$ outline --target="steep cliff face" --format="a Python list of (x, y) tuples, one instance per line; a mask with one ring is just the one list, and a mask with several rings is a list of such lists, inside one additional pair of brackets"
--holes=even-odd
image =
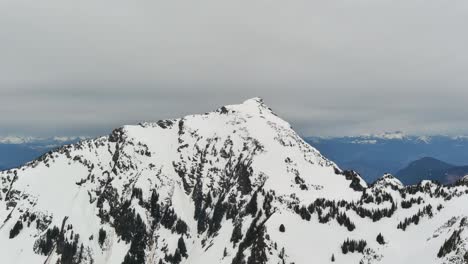
[(119, 128), (107, 136), (62, 147), (20, 168), (0, 173), (0, 255), (6, 263), (231, 263), (326, 263), (331, 261), (344, 263), (463, 263), (466, 250), (467, 187), (461, 181), (458, 186), (444, 187), (425, 181), (420, 186), (406, 187), (388, 175), (369, 188), (356, 172), (342, 171), (299, 137), (288, 124), (277, 116), (258, 97), (238, 105), (226, 106), (210, 113)]

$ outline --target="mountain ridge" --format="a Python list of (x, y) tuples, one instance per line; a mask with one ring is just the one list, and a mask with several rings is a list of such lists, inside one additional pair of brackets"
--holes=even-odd
[(332, 160), (344, 169), (359, 171), (367, 182), (373, 182), (382, 175), (386, 173), (396, 174), (400, 170), (405, 167), (411, 162), (424, 157), (431, 157), (442, 160), (454, 165), (459, 166), (465, 165), (468, 158), (468, 142), (465, 137), (461, 136), (456, 137), (450, 136), (418, 136), (395, 133), (386, 133), (388, 136), (376, 135), (370, 135), (350, 137), (334, 137), (330, 138), (312, 137), (306, 137), (305, 140), (310, 144), (321, 151), (321, 153)]
[(440, 182), (444, 184), (452, 184), (464, 176), (468, 174), (468, 166), (456, 166), (431, 157), (425, 157), (412, 162), (407, 166), (396, 173), (396, 176), (402, 180), (406, 184), (416, 184), (423, 180), (435, 180)]

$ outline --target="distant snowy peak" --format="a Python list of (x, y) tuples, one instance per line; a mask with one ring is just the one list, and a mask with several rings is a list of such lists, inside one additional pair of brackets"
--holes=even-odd
[(408, 135), (400, 131), (395, 132), (387, 132), (372, 134), (365, 134), (353, 136), (348, 136), (326, 137), (308, 137), (307, 139), (311, 142), (318, 143), (324, 141), (338, 141), (344, 143), (352, 144), (371, 145), (379, 144), (383, 142), (391, 141), (395, 142), (396, 141), (415, 141), (429, 143), (432, 137), (420, 136), (414, 136)]
[(460, 136), (456, 136), (450, 137), (454, 140), (463, 141), (468, 141), (468, 135), (458, 135)]
[(431, 142), (432, 138), (431, 136), (420, 136), (415, 140), (417, 140), (424, 143), (429, 144)]
[(394, 132), (386, 132), (375, 134), (369, 134), (361, 136), (364, 138), (383, 139), (400, 140), (402, 140), (408, 137), (406, 134), (400, 131), (396, 131)]
[[(56, 136), (52, 138), (49, 139), (59, 142), (67, 142), (71, 141), (84, 140), (90, 138), (86, 136)], [(47, 139), (46, 137), (45, 139)]]
[[(371, 144), (375, 143), (377, 140), (400, 140), (417, 141), (423, 143), (430, 143), (432, 139), (432, 136), (426, 135), (419, 136), (411, 135), (405, 133), (401, 131), (396, 131), (394, 132), (386, 132), (374, 134), (366, 134), (359, 136), (355, 136), (356, 138), (367, 139), (372, 143)], [(360, 141), (364, 144), (366, 143), (364, 140)], [(375, 142), (371, 142), (372, 141), (376, 141)]]
[(38, 138), (32, 137), (26, 137), (10, 136), (6, 136), (4, 137), (0, 137), (0, 143), (3, 144), (21, 144), (33, 142), (38, 140)]
[(417, 136), (409, 135), (405, 133), (400, 131), (395, 132), (386, 132), (374, 134), (365, 134), (360, 136), (350, 137), (352, 139), (352, 143), (359, 144), (375, 144), (387, 141), (410, 141), (420, 143), (429, 144), (433, 138), (430, 136)]
[(352, 140), (351, 143), (356, 144), (376, 144), (379, 142), (375, 139), (354, 139), (356, 140)]
[(407, 134), (403, 132), (398, 131), (396, 132), (387, 132), (372, 134), (365, 134), (353, 136), (340, 136), (332, 137), (328, 136), (324, 137), (306, 137), (311, 142), (320, 143), (318, 142), (337, 140), (344, 143), (357, 144), (368, 145), (372, 145), (376, 144), (383, 143), (390, 141), (394, 142), (403, 141), (410, 143), (419, 144), (430, 144), (434, 142), (434, 141), (439, 142), (442, 140), (445, 141), (463, 142), (468, 141), (468, 136), (462, 135), (458, 136), (436, 135), (413, 135)]
[(1, 137), (0, 135), (0, 144), (13, 144), (17, 145), (24, 144), (33, 144), (46, 143), (46, 142), (50, 143), (54, 142), (59, 143), (66, 142), (70, 142), (82, 140), (87, 138), (89, 137), (81, 136), (66, 136), (44, 137), (22, 136), (7, 136)]

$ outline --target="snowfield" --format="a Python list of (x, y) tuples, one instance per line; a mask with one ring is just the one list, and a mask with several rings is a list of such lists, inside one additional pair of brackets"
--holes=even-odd
[(426, 180), (415, 186), (405, 186), (391, 175), (385, 175), (369, 187), (355, 171), (343, 171), (302, 140), (287, 123), (276, 115), (257, 97), (238, 105), (225, 106), (206, 114), (123, 127), (114, 130), (110, 135), (59, 148), (19, 168), (0, 172), (0, 263), (16, 264), (51, 263), (127, 264), (142, 263), (154, 264), (173, 263), (201, 264), (282, 263), (308, 264), (313, 263), (468, 263), (468, 180), (462, 180), (452, 186), (442, 186)]

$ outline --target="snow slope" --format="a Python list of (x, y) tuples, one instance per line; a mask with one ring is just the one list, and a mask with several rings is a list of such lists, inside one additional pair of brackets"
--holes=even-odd
[[(337, 263), (465, 263), (467, 256), (468, 229), (467, 188), (464, 180), (453, 186), (440, 186), (428, 181), (416, 186), (405, 187), (391, 175), (386, 175), (370, 187), (354, 171), (343, 171), (302, 140), (285, 121), (276, 116), (258, 97), (238, 105), (225, 106), (206, 114), (118, 128), (108, 136), (65, 146), (19, 168), (0, 172), (0, 255), (3, 263), (93, 263), (97, 264), (126, 263), (188, 263), (192, 264), (239, 263), (327, 263), (333, 260)], [(381, 232), (385, 243), (378, 243), (376, 239)], [(351, 240), (366, 240), (358, 247)]]

